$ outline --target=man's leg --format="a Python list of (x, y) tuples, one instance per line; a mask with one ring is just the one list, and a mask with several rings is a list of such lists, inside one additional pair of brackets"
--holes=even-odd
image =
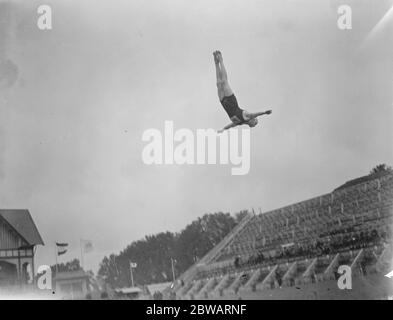
[(226, 69), (224, 65), (222, 55), (220, 51), (218, 51), (217, 54), (217, 58), (219, 62), (220, 66), (221, 76), (222, 80), (227, 81), (228, 81), (228, 78)]
[(214, 55), (214, 59), (216, 72), (216, 83), (218, 92), (219, 100), (221, 101), (224, 97), (225, 96), (223, 88), (223, 83), (222, 74), (220, 68), (218, 56), (218, 52), (216, 51), (212, 54)]
[(229, 85), (228, 80), (227, 74), (223, 61), (221, 54), (218, 50), (214, 54), (216, 70), (218, 94), (220, 101), (226, 96), (230, 96), (234, 93), (233, 92)]
[(217, 52), (216, 50), (213, 54), (214, 58), (216, 73), (216, 81), (218, 84), (221, 80), (222, 76), (221, 77), (221, 73), (218, 57)]

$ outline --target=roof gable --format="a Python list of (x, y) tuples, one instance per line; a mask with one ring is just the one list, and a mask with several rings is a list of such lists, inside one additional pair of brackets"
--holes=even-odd
[(15, 231), (19, 233), (21, 237), (22, 237), (31, 245), (45, 245), (32, 218), (29, 211), (27, 210), (4, 209), (0, 209), (0, 216), (15, 229)]

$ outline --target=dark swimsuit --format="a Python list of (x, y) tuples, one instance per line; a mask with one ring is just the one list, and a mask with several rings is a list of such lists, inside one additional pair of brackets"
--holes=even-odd
[(237, 99), (236, 98), (234, 94), (230, 95), (232, 96), (226, 96), (220, 101), (221, 103), (228, 115), (231, 120), (235, 116), (239, 119), (240, 123), (238, 124), (242, 124), (246, 122), (243, 116), (243, 111), (238, 105)]

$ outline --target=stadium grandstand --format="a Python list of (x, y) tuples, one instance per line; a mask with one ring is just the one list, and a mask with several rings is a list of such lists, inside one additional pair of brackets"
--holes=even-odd
[[(390, 272), (392, 256), (393, 173), (388, 170), (352, 180), (337, 188), (330, 193), (267, 212), (256, 214), (249, 214), (211, 251), (182, 275), (168, 292), (177, 299), (330, 299), (360, 298), (385, 299), (392, 295), (391, 280), (383, 276)], [(340, 265), (350, 266), (353, 282), (353, 290), (338, 290), (337, 281), (340, 276), (337, 271)]]

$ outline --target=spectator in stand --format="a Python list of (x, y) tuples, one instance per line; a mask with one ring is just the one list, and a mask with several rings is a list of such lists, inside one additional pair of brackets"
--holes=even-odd
[(234, 261), (234, 264), (235, 268), (239, 268), (240, 266), (240, 261), (241, 263), (240, 258), (241, 257), (237, 256)]
[(280, 271), (279, 270), (278, 268), (275, 272), (275, 277), (277, 282), (279, 286), (280, 288), (282, 284), (282, 276)]

